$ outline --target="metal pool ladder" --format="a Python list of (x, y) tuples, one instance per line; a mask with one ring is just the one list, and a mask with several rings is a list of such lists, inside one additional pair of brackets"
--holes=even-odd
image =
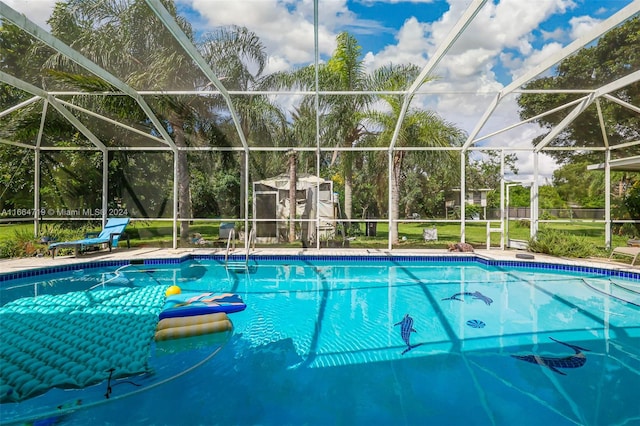
[(225, 266), (227, 270), (242, 271), (248, 271), (249, 267), (249, 263), (251, 248), (255, 249), (255, 228), (251, 228), (249, 236), (246, 242), (246, 250), (245, 257), (244, 261), (229, 261), (229, 255), (231, 251), (235, 250), (236, 246), (235, 239), (235, 229), (231, 229), (229, 233), (226, 252), (225, 253)]

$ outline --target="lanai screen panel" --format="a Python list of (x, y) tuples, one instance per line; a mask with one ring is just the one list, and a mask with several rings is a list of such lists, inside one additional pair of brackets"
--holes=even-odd
[(4, 158), (11, 159), (0, 162), (0, 168), (4, 185), (1, 186), (0, 195), (0, 219), (12, 220), (27, 220), (33, 217), (33, 211), (35, 207), (33, 194), (34, 190), (34, 175), (35, 169), (33, 153), (31, 149), (13, 146), (3, 146), (0, 155)]
[(110, 160), (108, 206), (121, 216), (127, 216), (140, 219), (167, 218), (172, 217), (173, 193), (173, 161), (171, 153), (159, 152), (118, 151), (109, 154)]
[[(1, 121), (22, 113), (32, 125), (27, 134), (14, 131), (0, 137), (2, 150), (14, 143), (45, 150), (77, 148), (98, 159), (97, 151), (109, 158), (108, 176), (116, 176), (115, 152), (146, 152), (166, 177), (157, 187), (162, 195), (130, 195), (129, 203), (147, 205), (135, 212), (144, 217), (178, 215), (174, 209), (177, 177), (189, 175), (195, 186), (203, 184), (205, 152), (233, 153), (237, 161), (225, 166), (238, 186), (226, 205), (238, 204), (237, 210), (222, 209), (221, 217), (248, 219), (251, 215), (248, 200), (252, 181), (286, 171), (287, 150), (296, 149), (301, 170), (335, 182), (342, 209), (354, 221), (367, 217), (362, 195), (348, 202), (348, 165), (357, 164), (355, 171), (373, 170), (387, 182), (376, 182), (378, 216), (391, 219), (393, 160), (404, 154), (403, 179), (420, 169), (414, 166), (437, 155), (418, 137), (401, 138), (401, 133), (417, 109), (433, 112), (468, 135), (449, 144), (471, 160), (482, 157), (473, 150), (489, 148), (516, 152), (531, 164), (531, 150), (538, 148), (542, 154), (565, 148), (562, 136), (585, 127), (603, 140), (599, 146), (594, 138), (583, 142), (586, 149), (614, 147), (615, 156), (639, 152), (637, 131), (616, 132), (616, 126), (636, 116), (637, 80), (598, 95), (598, 102), (590, 102), (581, 116), (544, 141), (548, 128), (530, 132), (531, 124), (492, 135), (517, 121), (515, 90), (535, 76), (555, 74), (560, 60), (576, 51), (566, 48), (603, 25), (603, 29), (580, 45), (606, 39), (607, 20), (624, 10), (628, 14), (614, 25), (638, 13), (637, 1), (605, 2), (596, 12), (585, 4), (559, 5), (552, 2), (461, 1), (418, 3), (372, 3), (319, 1), (282, 4), (258, 1), (179, 2), (86, 0), (66, 3), (48, 23), (28, 9), (21, 9), (32, 22), (24, 22), (3, 3), (0, 12), (18, 25), (10, 42), (18, 54), (6, 58), (1, 81), (16, 90), (2, 102), (4, 109), (17, 108), (0, 117)], [(564, 98), (571, 102), (638, 70), (604, 61), (581, 81), (566, 81)], [(613, 118), (605, 114), (604, 130), (599, 128), (600, 108), (606, 112), (613, 105), (626, 105), (625, 112)], [(394, 114), (386, 125), (370, 126), (365, 118), (366, 114)], [(181, 214), (181, 219), (217, 216), (207, 207)], [(364, 194), (371, 180), (356, 175), (351, 191)], [(402, 78), (383, 78), (393, 67), (413, 70)], [(110, 205), (123, 198), (108, 184), (106, 203)], [(555, 113), (569, 118), (577, 103)], [(188, 167), (174, 160), (189, 157)]]

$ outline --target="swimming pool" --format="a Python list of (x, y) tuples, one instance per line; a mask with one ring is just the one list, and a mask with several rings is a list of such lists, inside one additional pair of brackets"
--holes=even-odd
[(155, 376), (136, 376), (113, 387), (109, 400), (104, 397), (105, 382), (81, 391), (52, 391), (22, 402), (0, 405), (2, 422), (42, 415), (45, 406), (57, 411), (63, 424), (264, 424), (383, 424), (388, 425), (443, 424), (596, 425), (611, 424), (628, 425), (640, 422), (637, 393), (640, 388), (640, 275), (631, 273), (610, 273), (602, 270), (510, 262), (492, 262), (473, 257), (421, 258), (364, 258), (276, 257), (253, 258), (249, 271), (229, 271), (219, 258), (194, 257), (172, 264), (119, 265), (2, 281), (1, 305), (37, 294), (87, 290), (101, 291), (100, 286), (119, 268), (134, 287), (179, 285), (186, 290), (238, 293), (245, 301), (248, 309), (228, 315), (234, 324), (234, 332), (206, 345), (162, 356), (153, 346)]

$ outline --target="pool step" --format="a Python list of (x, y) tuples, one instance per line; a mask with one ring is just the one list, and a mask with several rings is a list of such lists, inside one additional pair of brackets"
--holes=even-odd
[(227, 270), (236, 271), (246, 271), (248, 270), (248, 266), (246, 262), (242, 262), (238, 261), (239, 262), (227, 262), (225, 266), (226, 266)]

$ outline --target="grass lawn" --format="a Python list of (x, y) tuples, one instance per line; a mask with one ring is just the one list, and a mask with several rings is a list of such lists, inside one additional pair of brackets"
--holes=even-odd
[[(448, 242), (460, 242), (460, 225), (456, 223), (440, 223), (434, 224), (426, 222), (399, 223), (399, 234), (400, 242), (393, 248), (445, 248)], [(133, 247), (172, 247), (172, 223), (167, 221), (140, 220), (131, 222), (127, 229)], [(586, 222), (575, 222), (571, 223), (541, 223), (540, 229), (551, 228), (565, 231), (587, 239), (605, 255), (609, 252), (604, 249), (604, 228), (602, 224)], [(364, 224), (360, 224), (361, 233), (350, 241), (349, 247), (387, 249), (388, 223), (378, 221), (375, 238), (364, 236)], [(0, 242), (10, 240), (28, 239), (33, 231), (33, 223), (21, 223), (19, 224), (0, 224)], [(190, 227), (190, 234), (199, 233), (206, 241), (215, 241), (224, 246), (227, 242), (218, 240), (220, 222), (202, 222), (194, 221)], [(466, 241), (479, 248), (486, 247), (486, 223), (466, 222)], [(528, 240), (530, 229), (517, 221), (509, 221), (509, 235), (510, 239)], [(425, 242), (422, 236), (423, 228), (437, 227), (438, 241)], [(615, 235), (611, 237), (613, 247), (625, 245), (627, 238)], [(301, 247), (300, 241), (293, 243), (272, 244), (271, 247)], [(499, 245), (500, 233), (491, 233), (491, 244), (494, 248)], [(77, 238), (82, 238), (85, 230), (77, 230)], [(98, 226), (92, 230), (101, 230)]]

